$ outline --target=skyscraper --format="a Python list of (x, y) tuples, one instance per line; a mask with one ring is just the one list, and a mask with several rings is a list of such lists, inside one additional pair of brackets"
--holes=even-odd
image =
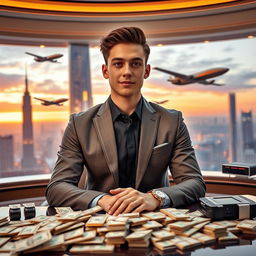
[(229, 127), (230, 133), (230, 138), (229, 147), (230, 157), (229, 157), (231, 162), (233, 162), (237, 161), (237, 133), (236, 114), (236, 104), (235, 93), (230, 93), (229, 96), (230, 117)]
[(89, 50), (89, 46), (85, 44), (71, 44), (70, 47), (70, 112), (73, 113), (82, 111), (87, 109), (92, 106), (92, 101), (91, 82), (90, 73)]
[(22, 168), (25, 169), (32, 169), (36, 167), (36, 160), (34, 156), (34, 150), (33, 133), (32, 114), (31, 97), (28, 90), (28, 88), (27, 69), (26, 68), (25, 81), (25, 90), (23, 98), (23, 147)]
[(0, 171), (7, 170), (12, 170), (14, 166), (14, 159), (13, 140), (13, 135), (7, 135), (5, 136), (0, 136)]
[(243, 157), (245, 162), (251, 163), (256, 161), (256, 153), (254, 136), (253, 132), (253, 128), (252, 111), (248, 111), (250, 112), (242, 112), (241, 115), (242, 134), (243, 144)]
[(250, 149), (254, 148), (254, 143), (253, 128), (252, 111), (248, 111), (250, 112), (242, 112), (241, 115), (242, 131), (243, 145), (243, 149)]

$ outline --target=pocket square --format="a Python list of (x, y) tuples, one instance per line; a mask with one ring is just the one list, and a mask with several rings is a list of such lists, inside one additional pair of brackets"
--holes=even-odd
[(168, 143), (162, 143), (164, 144), (160, 144), (154, 147), (153, 149), (156, 149), (164, 146), (170, 144)]

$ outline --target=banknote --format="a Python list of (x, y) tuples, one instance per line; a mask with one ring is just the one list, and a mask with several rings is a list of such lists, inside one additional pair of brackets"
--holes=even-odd
[(6, 243), (12, 238), (9, 237), (0, 237), (0, 247)]
[(45, 232), (40, 232), (35, 234), (31, 237), (17, 241), (16, 243), (15, 241), (15, 252), (19, 252), (27, 250), (38, 246), (50, 240), (51, 240), (52, 236), (50, 232), (48, 231), (43, 231)]
[(77, 237), (81, 237), (83, 235), (84, 231), (84, 227), (80, 227), (80, 228), (66, 232), (65, 234), (64, 232), (64, 237), (65, 241), (71, 239), (73, 239)]
[(71, 253), (104, 253), (112, 253), (114, 250), (114, 245), (74, 245), (70, 250)]
[(54, 208), (59, 215), (61, 216), (66, 214), (70, 212), (74, 212), (73, 211), (71, 207), (54, 207)]
[(89, 227), (96, 227), (103, 226), (107, 218), (107, 215), (95, 215), (97, 216), (93, 216), (87, 221), (86, 226)]
[(52, 238), (48, 241), (32, 249), (25, 251), (27, 253), (37, 252), (50, 250), (61, 247), (63, 245), (64, 245), (65, 240), (64, 239), (64, 235), (62, 234), (60, 235), (52, 236)]

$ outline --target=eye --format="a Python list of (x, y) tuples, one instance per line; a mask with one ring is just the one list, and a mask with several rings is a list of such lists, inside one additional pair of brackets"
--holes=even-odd
[(113, 65), (117, 68), (121, 68), (123, 65), (123, 63), (121, 62), (114, 62)]
[(132, 67), (136, 68), (141, 66), (143, 64), (139, 61), (135, 61), (133, 62), (132, 63)]

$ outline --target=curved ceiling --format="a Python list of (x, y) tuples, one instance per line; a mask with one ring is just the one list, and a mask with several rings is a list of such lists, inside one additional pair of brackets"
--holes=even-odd
[(251, 35), (256, 37), (256, 1), (244, 0), (206, 0), (208, 1), (195, 0), (179, 1), (181, 0), (163, 1), (138, 1), (134, 0), (120, 1), (36, 1), (15, 1), (1, 0), (0, 29), (0, 43), (5, 44), (14, 44), (37, 45), (42, 44), (50, 46), (65, 46), (71, 43), (88, 43), (92, 45), (97, 44), (100, 38), (113, 29), (122, 26), (139, 26), (145, 31), (150, 44), (190, 43), (195, 42), (242, 38)]

